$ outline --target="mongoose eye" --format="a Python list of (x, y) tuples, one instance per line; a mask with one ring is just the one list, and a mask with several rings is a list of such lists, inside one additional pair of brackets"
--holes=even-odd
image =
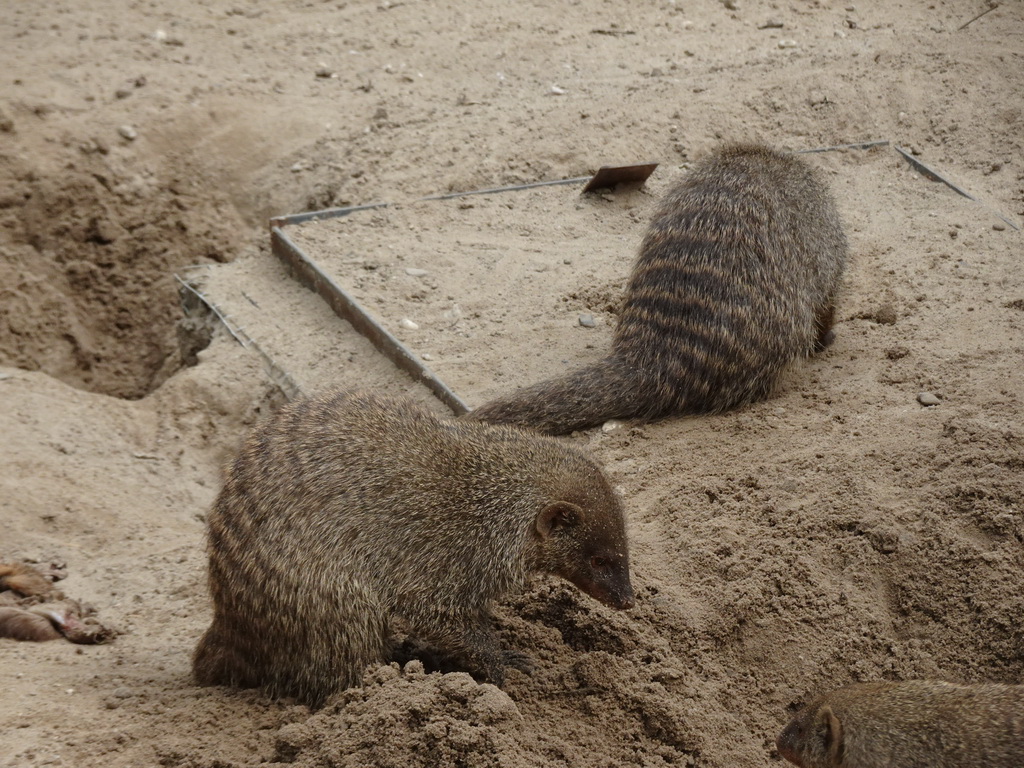
[(610, 566), (610, 562), (607, 558), (598, 556), (591, 557), (591, 564), (592, 568), (597, 569), (602, 569), (606, 568)]

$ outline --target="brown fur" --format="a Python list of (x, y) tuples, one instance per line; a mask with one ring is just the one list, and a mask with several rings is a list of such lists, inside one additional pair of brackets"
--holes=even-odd
[(51, 566), (45, 570), (39, 567), (20, 562), (0, 563), (0, 591), (9, 590), (21, 597), (37, 598), (41, 600), (58, 600), (63, 598), (63, 594), (54, 586), (53, 582), (64, 577), (63, 569), (59, 566)]
[(977, 684), (961, 685), (930, 681), (909, 682), (853, 684), (818, 698), (802, 710), (778, 737), (777, 748), (782, 756), (801, 768), (998, 768), (1020, 768), (1024, 763), (1024, 685)]
[(230, 470), (209, 518), (209, 581), (215, 619), (194, 652), (194, 672), (199, 683), (263, 687), (273, 696), (291, 695), (318, 707), (333, 692), (359, 683), (366, 665), (386, 660), (389, 622), (399, 618), (415, 635), (459, 656), (500, 685), (509, 655), (502, 652), (489, 620), (489, 604), (504, 594), (523, 588), (531, 572), (558, 574), (612, 607), (629, 608), (633, 601), (622, 507), (600, 468), (575, 447), (525, 431), (438, 417), (409, 400), (388, 400), (368, 394), (336, 393), (290, 404), (252, 433)]
[(801, 159), (762, 146), (727, 146), (697, 164), (665, 198), (648, 228), (628, 284), (610, 355), (598, 363), (491, 401), (469, 414), (469, 419), (529, 426), (554, 435), (597, 425), (611, 418), (654, 418), (673, 413), (705, 413), (722, 411), (767, 396), (786, 365), (831, 343), (835, 299), (847, 257), (847, 244), (832, 198), (819, 175)]
[(18, 607), (0, 607), (0, 638), (8, 638), (23, 641), (46, 641), (63, 638), (62, 634), (55, 626), (50, 616), (30, 609)]

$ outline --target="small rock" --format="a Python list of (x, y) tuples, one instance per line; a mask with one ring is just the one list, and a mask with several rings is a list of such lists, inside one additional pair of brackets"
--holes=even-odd
[(138, 134), (135, 128), (129, 125), (122, 125), (117, 130), (120, 136), (129, 141), (133, 141), (137, 138)]
[(917, 396), (917, 401), (924, 406), (935, 406), (940, 404), (941, 400), (934, 394), (930, 392), (920, 392)]
[(583, 314), (579, 315), (578, 319), (579, 325), (584, 327), (591, 328), (595, 327), (596, 323), (593, 314)]
[(410, 319), (408, 318), (402, 318), (398, 324), (403, 328), (409, 330), (419, 330), (419, 325)]
[(432, 361), (434, 359), (432, 355), (428, 353), (424, 353), (421, 355), (421, 359), (428, 362)]
[(420, 277), (424, 276), (428, 274), (428, 270), (417, 268), (410, 267), (405, 269), (406, 274), (412, 276), (416, 277)]
[(893, 325), (897, 322), (898, 316), (895, 307), (889, 302), (878, 307), (874, 313), (874, 321), (879, 324), (884, 325)]
[(625, 426), (625, 422), (616, 419), (612, 419), (605, 422), (602, 426), (602, 432), (608, 434), (620, 430)]
[(298, 173), (304, 170), (304, 164), (300, 161), (295, 163), (289, 168), (292, 173)]
[(153, 39), (159, 42), (164, 42), (169, 37), (166, 31), (162, 29), (157, 29), (153, 34)]
[(798, 43), (794, 40), (790, 39), (780, 39), (777, 44), (779, 49), (787, 49), (794, 48), (798, 47)]
[(120, 88), (115, 91), (115, 98), (120, 99), (124, 99), (131, 95), (132, 91), (127, 88)]
[(318, 78), (330, 78), (335, 77), (335, 73), (329, 68), (325, 66), (321, 65), (316, 69), (314, 74)]
[(567, 92), (567, 90), (557, 85), (553, 84), (550, 89), (550, 93), (553, 95), (565, 95)]
[[(1004, 224), (998, 223), (992, 224), (992, 229), (996, 231), (1004, 231), (1006, 227)], [(0, 130), (3, 130), (2, 126), (0, 126)]]

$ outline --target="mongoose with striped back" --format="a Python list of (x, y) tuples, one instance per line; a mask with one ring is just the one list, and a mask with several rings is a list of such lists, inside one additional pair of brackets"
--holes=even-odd
[(494, 423), (515, 423), (553, 434), (564, 434), (615, 418), (652, 419), (670, 414), (720, 412), (767, 396), (783, 370), (793, 361), (831, 344), (836, 295), (847, 259), (847, 244), (832, 197), (818, 173), (798, 157), (757, 145), (729, 145), (698, 162), (663, 199), (648, 228), (628, 282), (610, 354), (599, 362), (498, 398), (472, 411), (467, 418)]
[(815, 699), (797, 714), (776, 740), (780, 755), (801, 768), (1009, 768), (1024, 766), (1024, 685), (984, 684), (963, 685), (921, 680), (917, 681), (868, 683), (849, 685)]
[(489, 620), (492, 601), (523, 588), (533, 572), (563, 577), (591, 596), (619, 610), (633, 606), (628, 549), (622, 505), (599, 466), (576, 447), (526, 430), (440, 417), (412, 401), (344, 391), (293, 402), (254, 430), (230, 468), (208, 519), (209, 584), (215, 614), (192, 659), (198, 683), (264, 688), (273, 696), (292, 696), (317, 708), (339, 690), (359, 684), (367, 665), (387, 661), (390, 622), (397, 619), (416, 638), (427, 640), (500, 686), (507, 664), (522, 665), (523, 655), (503, 650)]

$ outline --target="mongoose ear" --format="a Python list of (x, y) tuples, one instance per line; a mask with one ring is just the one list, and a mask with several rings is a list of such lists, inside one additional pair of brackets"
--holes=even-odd
[(842, 723), (832, 710), (830, 706), (826, 705), (817, 713), (819, 727), (825, 749), (830, 759), (830, 765), (839, 765), (843, 747), (843, 732)]
[(583, 520), (583, 512), (581, 508), (568, 502), (558, 501), (547, 505), (538, 515), (535, 522), (536, 531), (542, 539), (549, 537), (553, 532), (561, 528), (577, 525)]

